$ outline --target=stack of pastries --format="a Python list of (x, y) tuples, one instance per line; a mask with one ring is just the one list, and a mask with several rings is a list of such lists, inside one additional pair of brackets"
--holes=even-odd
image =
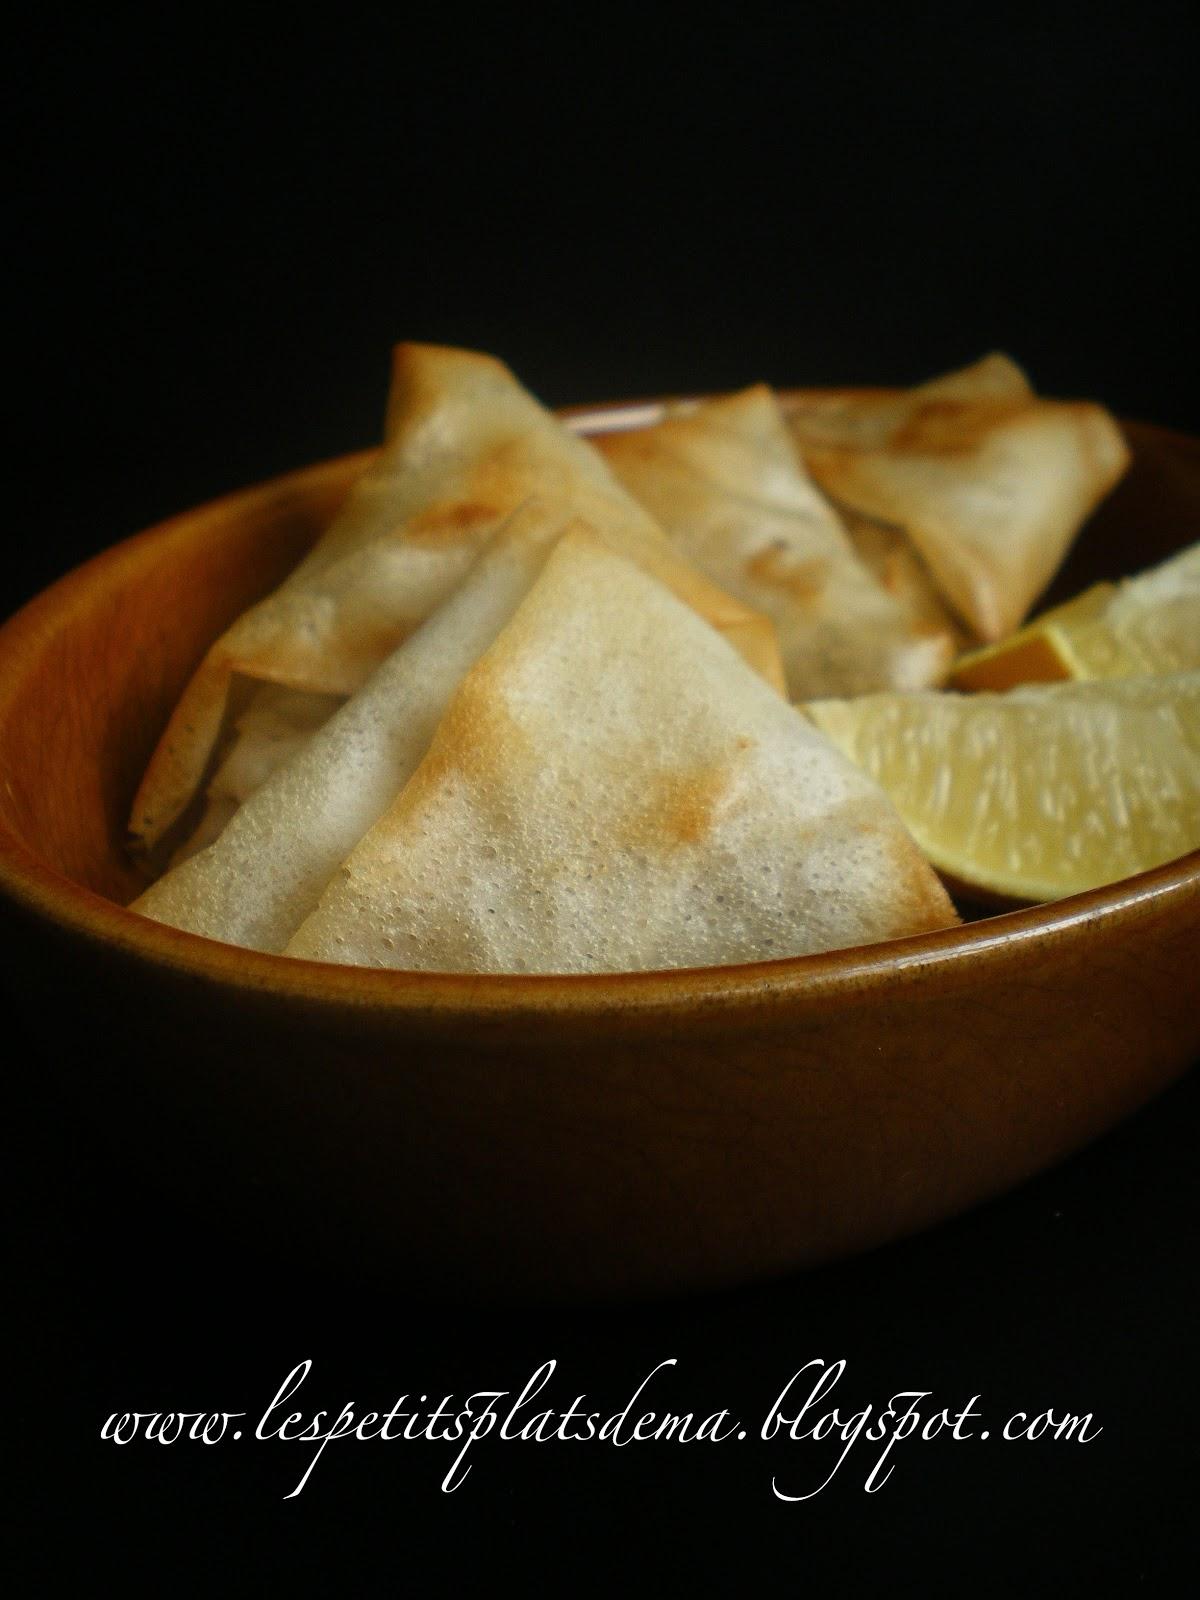
[(183, 694), (144, 776), (130, 819), (133, 848), (158, 876), (133, 905), (142, 914), (217, 940), (302, 958), (400, 968), (482, 973), (630, 971), (759, 961), (904, 936), (956, 922), (947, 894), (881, 788), (796, 709), (794, 701), (940, 686), (964, 644), (998, 639), (1017, 625), (1046, 585), (1082, 522), (1127, 465), (1121, 433), (1101, 406), (1040, 400), (1010, 360), (1000, 355), (911, 391), (815, 396), (786, 409), (766, 385), (703, 403), (672, 405), (653, 427), (585, 440), (540, 405), (498, 360), (473, 352), (405, 343), (396, 352), (383, 447), (321, 539), (278, 589), (240, 617), (209, 650)]

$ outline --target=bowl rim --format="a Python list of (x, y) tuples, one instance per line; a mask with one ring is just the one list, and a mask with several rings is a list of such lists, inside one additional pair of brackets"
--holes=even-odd
[[(746, 964), (598, 974), (463, 974), (346, 966), (248, 950), (157, 923), (72, 880), (42, 859), (0, 819), (0, 893), (56, 927), (176, 974), (249, 993), (392, 1013), (469, 1015), (605, 1015), (685, 1010), (702, 1014), (770, 997), (789, 1002), (851, 994), (882, 984), (902, 982), (1086, 927), (1094, 928), (1200, 888), (1200, 850), (1100, 888), (930, 932), (829, 951)], [(0, 627), (0, 716), (23, 678), (21, 668), (48, 634), (60, 631), (96, 584), (115, 583), (148, 546), (186, 536), (197, 518), (221, 520), (286, 493), (301, 495), (361, 470), (377, 452), (377, 446), (319, 462), (230, 493), (170, 517), (99, 552), (36, 595)], [(706, 398), (690, 395), (561, 407), (557, 413), (572, 429), (587, 435), (642, 426), (660, 418), (667, 405)], [(782, 403), (893, 391), (856, 388), (778, 390)], [(1194, 451), (1200, 441), (1157, 424), (1133, 424), (1168, 445)]]

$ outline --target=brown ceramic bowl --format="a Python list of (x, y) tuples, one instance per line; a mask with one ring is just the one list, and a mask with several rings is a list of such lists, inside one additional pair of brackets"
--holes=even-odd
[[(121, 854), (122, 829), (134, 787), (174, 701), (208, 643), (236, 614), (276, 583), (313, 541), (368, 455), (310, 468), (178, 517), (102, 554), (39, 596), (0, 631), (0, 891), (17, 987), (49, 1043), (70, 1027), (106, 1044), (101, 1065), (78, 1058), (74, 1083), (95, 1108), (106, 1141), (126, 1132), (124, 1152), (241, 1226), (458, 1288), (603, 1296), (736, 1282), (863, 1249), (930, 1224), (1020, 1181), (1100, 1133), (1182, 1072), (1200, 1050), (1195, 974), (1200, 931), (1200, 853), (1087, 895), (897, 942), (740, 968), (573, 978), (416, 975), (292, 961), (221, 945), (148, 921), (122, 908), (137, 886)], [(1134, 468), (1079, 540), (1056, 592), (1140, 568), (1194, 538), (1200, 522), (1200, 453), (1192, 440), (1130, 423)], [(584, 429), (630, 425), (655, 415), (654, 403), (572, 413)]]

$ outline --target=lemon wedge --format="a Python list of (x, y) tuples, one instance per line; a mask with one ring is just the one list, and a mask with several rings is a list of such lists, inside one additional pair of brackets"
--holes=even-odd
[(1200, 543), (1153, 569), (1119, 584), (1099, 583), (1073, 600), (1051, 610), (1004, 641), (961, 657), (951, 676), (952, 687), (968, 690), (1003, 690), (1021, 683), (1163, 674), (1200, 666)]
[(1109, 883), (1200, 848), (1200, 674), (1200, 669), (1166, 676), (1027, 686), (1004, 694), (882, 693), (853, 699), (809, 702), (804, 712), (882, 786), (935, 868), (964, 888), (1007, 900), (1044, 901)]

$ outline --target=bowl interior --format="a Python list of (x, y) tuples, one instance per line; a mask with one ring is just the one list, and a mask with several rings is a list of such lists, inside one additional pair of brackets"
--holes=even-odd
[[(0, 824), (54, 874), (123, 905), (142, 887), (124, 852), (125, 826), (131, 797), (173, 705), (210, 642), (246, 607), (274, 587), (317, 538), (372, 452), (365, 452), (304, 470), (191, 511), (106, 552), (39, 597), (5, 629), (0, 684)], [(1123, 576), (1163, 558), (1193, 538), (1200, 523), (1200, 445), (1150, 425), (1125, 424), (1133, 455), (1132, 469), (1080, 535), (1046, 599), (1052, 604), (1099, 578)], [(638, 425), (654, 417), (658, 402), (576, 409), (570, 423), (584, 433)]]

